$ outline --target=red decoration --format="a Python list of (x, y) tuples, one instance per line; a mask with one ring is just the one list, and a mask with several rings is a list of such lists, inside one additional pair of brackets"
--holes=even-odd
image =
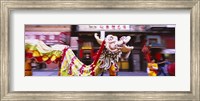
[(25, 57), (28, 58), (32, 58), (33, 57), (32, 53), (25, 53)]
[(93, 76), (95, 76), (95, 72), (93, 70), (91, 74)]
[(48, 64), (50, 64), (52, 62), (50, 57), (46, 62)]
[(105, 46), (105, 40), (104, 40), (99, 50), (95, 59), (91, 70), (93, 71), (94, 69), (94, 67), (99, 59), (100, 56)]
[(63, 52), (61, 62), (62, 62), (65, 56), (66, 52), (68, 49), (69, 48), (64, 48), (62, 52)]
[(83, 58), (83, 50), (81, 48), (79, 52), (79, 57), (82, 58)]
[(43, 62), (43, 60), (41, 56), (39, 57), (35, 57), (38, 62)]

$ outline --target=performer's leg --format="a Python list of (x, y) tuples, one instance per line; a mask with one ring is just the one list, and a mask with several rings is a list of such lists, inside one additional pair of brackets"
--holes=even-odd
[(109, 70), (110, 77), (111, 76), (116, 76), (116, 67), (112, 64)]
[(30, 59), (25, 59), (25, 76), (32, 76), (32, 72), (31, 61)]
[(102, 77), (104, 74), (104, 70), (101, 74)]

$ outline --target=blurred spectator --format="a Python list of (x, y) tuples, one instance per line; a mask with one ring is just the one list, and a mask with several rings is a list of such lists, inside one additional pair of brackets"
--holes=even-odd
[(167, 77), (168, 75), (169, 77), (168, 70), (168, 66), (171, 64), (168, 58), (166, 58), (165, 62), (164, 71)]
[(158, 68), (159, 66), (158, 71), (158, 75), (157, 73), (158, 76), (162, 74), (165, 76), (167, 76), (167, 74), (165, 72), (165, 68), (166, 60), (164, 55), (162, 54), (160, 54), (159, 58), (156, 59), (160, 59), (158, 61)]
[(171, 64), (168, 66), (168, 72), (170, 76), (175, 76), (175, 62)]
[(169, 65), (167, 69), (170, 76), (175, 76), (175, 54), (173, 54), (172, 56), (171, 54), (169, 61), (170, 59), (171, 64)]
[(92, 63), (92, 59), (89, 53), (86, 53), (83, 58), (82, 61), (84, 64), (89, 65)]
[(35, 59), (31, 59), (31, 65), (32, 69), (37, 69), (38, 65)]
[(47, 68), (47, 66), (45, 62), (40, 62), (39, 64), (38, 62), (39, 68), (39, 69), (43, 69)]

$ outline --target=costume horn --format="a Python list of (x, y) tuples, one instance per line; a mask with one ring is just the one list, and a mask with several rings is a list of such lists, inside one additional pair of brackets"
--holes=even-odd
[(103, 39), (100, 39), (97, 33), (95, 33), (94, 36), (98, 43), (101, 45), (103, 41)]

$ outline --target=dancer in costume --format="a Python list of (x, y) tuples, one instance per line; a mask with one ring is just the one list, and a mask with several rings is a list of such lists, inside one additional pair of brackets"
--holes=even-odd
[(109, 70), (110, 76), (116, 76), (117, 71), (118, 73), (119, 68), (117, 64), (119, 57), (120, 59), (121, 53), (122, 52), (127, 52), (127, 58), (133, 48), (132, 46), (128, 46), (125, 44), (131, 40), (130, 36), (124, 36), (119, 39), (121, 40), (118, 40), (117, 36), (110, 35), (106, 36), (105, 40), (99, 38), (97, 34), (94, 34), (94, 36), (97, 41), (101, 46), (98, 52), (94, 61), (91, 65), (86, 65), (81, 62), (73, 53), (70, 48), (66, 49), (65, 54), (63, 57), (63, 61), (61, 65), (61, 69), (60, 71), (62, 76), (72, 76), (70, 75), (77, 76), (96, 76), (100, 74), (105, 71)]
[(101, 46), (93, 63), (89, 65), (86, 65), (79, 60), (72, 51), (69, 46), (65, 45), (55, 45), (51, 47), (48, 47), (48, 46), (44, 44), (44, 42), (37, 40), (27, 40), (25, 41), (26, 45), (25, 44), (26, 50), (25, 49), (26, 54), (26, 58), (35, 58), (39, 62), (45, 62), (49, 63), (51, 62), (58, 61), (60, 64), (60, 68), (59, 75), (64, 76), (96, 76), (100, 74), (105, 70), (109, 70), (110, 76), (116, 76), (117, 71), (118, 73), (119, 68), (117, 65), (118, 60), (120, 57), (122, 52), (126, 52), (128, 57), (130, 53), (133, 48), (133, 46), (127, 46), (126, 43), (130, 41), (131, 37), (129, 36), (124, 36), (119, 39), (121, 40), (118, 40), (117, 36), (109, 35), (105, 38), (105, 40), (99, 38), (97, 34), (94, 34), (94, 36), (97, 41)]
[(147, 72), (149, 76), (157, 76), (158, 64), (157, 64), (155, 59), (151, 59), (151, 63), (150, 61), (147, 65)]
[[(130, 53), (133, 48), (133, 46), (127, 46), (126, 44), (130, 41), (131, 37), (129, 36), (123, 36), (118, 40), (117, 36), (109, 35), (107, 37), (106, 35), (105, 42), (105, 48), (102, 53), (99, 59), (99, 63), (101, 64), (99, 68), (102, 70), (103, 69), (104, 71), (109, 70), (110, 76), (116, 76), (116, 74), (119, 70), (119, 68), (117, 64), (118, 61), (121, 56), (122, 52), (126, 52), (127, 53), (126, 56), (127, 59)], [(94, 34), (95, 38), (99, 44), (102, 44), (103, 40), (104, 39), (100, 39), (97, 35), (98, 34)]]

